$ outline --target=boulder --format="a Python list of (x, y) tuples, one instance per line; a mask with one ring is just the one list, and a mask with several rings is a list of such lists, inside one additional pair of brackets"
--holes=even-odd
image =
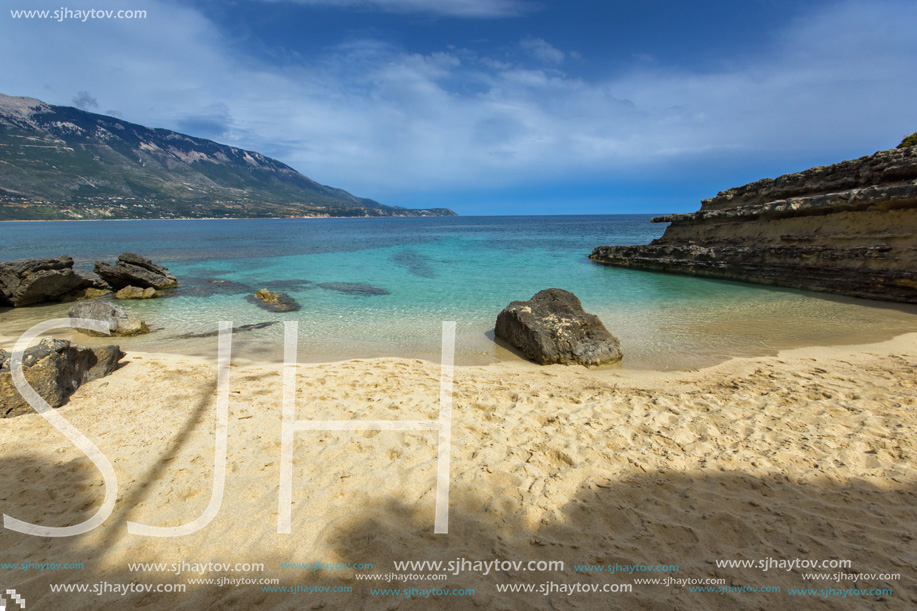
[(300, 310), (301, 305), (285, 293), (281, 292), (272, 292), (264, 288), (247, 297), (249, 300), (262, 308), (272, 312), (288, 312)]
[(160, 290), (173, 288), (179, 285), (176, 278), (168, 269), (134, 253), (125, 252), (119, 256), (117, 263), (113, 265), (102, 262), (95, 262), (95, 272), (115, 290), (119, 290), (128, 286), (143, 288), (151, 287)]
[(94, 280), (87, 276), (90, 272), (73, 270), (73, 259), (67, 255), (54, 258), (32, 259), (0, 263), (0, 306), (19, 307), (60, 300), (66, 296), (94, 285)]
[(127, 299), (148, 299), (161, 296), (161, 292), (152, 287), (142, 288), (131, 286), (127, 286), (117, 291), (114, 296), (115, 298), (120, 300)]
[[(69, 308), (68, 313), (69, 318), (79, 318), (108, 321), (111, 335), (122, 336), (129, 336), (149, 333), (150, 330), (146, 323), (127, 313), (120, 307), (109, 302), (101, 300), (79, 302)], [(81, 328), (80, 332), (88, 335), (99, 336), (106, 335)]]
[(513, 301), (498, 315), (495, 327), (495, 336), (523, 352), (527, 358), (541, 364), (580, 364), (586, 366), (595, 366), (620, 361), (623, 356), (617, 339), (604, 326), (597, 316), (585, 312), (578, 298), (572, 293), (560, 289), (550, 288), (539, 292), (528, 301)]
[[(25, 350), (23, 358), (23, 368), (26, 379), (35, 391), (52, 407), (60, 407), (78, 387), (93, 380), (106, 376), (117, 368), (120, 360), (125, 356), (118, 346), (112, 345), (95, 348), (72, 346), (69, 341), (45, 338), (37, 345)], [(34, 411), (21, 395), (12, 380), (9, 355), (0, 349), (0, 417), (11, 417)]]

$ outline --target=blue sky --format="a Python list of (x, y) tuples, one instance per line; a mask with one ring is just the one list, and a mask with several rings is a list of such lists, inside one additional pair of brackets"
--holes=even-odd
[(141, 124), (177, 130), (273, 156), (314, 179), (388, 204), (415, 207), (449, 206), (461, 214), (624, 213), (690, 211), (718, 191), (764, 177), (852, 158), (892, 147), (917, 128), (917, 4), (911, 0), (836, 1), (720, 0), (707, 2), (491, 0), (7, 0), (7, 9), (143, 9), (146, 19), (27, 20), (0, 13), (0, 91), (122, 117)]

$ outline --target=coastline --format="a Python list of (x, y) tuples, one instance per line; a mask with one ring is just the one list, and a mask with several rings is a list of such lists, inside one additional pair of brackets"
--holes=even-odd
[[(695, 372), (610, 371), (516, 363), (454, 368), (450, 534), (432, 535), (437, 442), (432, 431), (296, 432), (292, 536), (276, 533), (281, 429), (282, 365), (235, 361), (231, 367), (226, 491), (218, 517), (200, 532), (176, 539), (152, 539), (126, 533), (124, 522), (175, 526), (197, 517), (209, 500), (213, 476), (215, 369), (213, 359), (130, 352), (122, 369), (80, 388), (58, 412), (93, 440), (113, 462), (120, 486), (117, 509), (101, 528), (79, 538), (46, 539), (0, 530), (0, 542), (10, 555), (38, 562), (82, 562), (85, 570), (23, 573), (16, 588), (33, 604), (50, 599), (48, 583), (141, 581), (190, 584), (185, 593), (74, 600), (77, 610), (113, 600), (192, 609), (231, 597), (235, 605), (285, 608), (296, 599), (262, 592), (257, 585), (227, 588), (189, 583), (187, 574), (128, 571), (128, 562), (263, 562), (264, 571), (243, 576), (279, 578), (279, 583), (352, 588), (352, 592), (309, 596), (309, 604), (341, 608), (369, 597), (368, 585), (353, 571), (297, 571), (281, 568), (289, 562), (372, 562), (372, 573), (389, 573), (395, 560), (530, 559), (564, 561), (564, 571), (448, 575), (448, 586), (476, 589), (475, 602), (508, 609), (556, 609), (547, 596), (497, 593), (496, 583), (632, 583), (635, 576), (576, 571), (573, 564), (678, 564), (675, 578), (724, 578), (732, 585), (810, 587), (797, 572), (715, 568), (714, 560), (741, 558), (839, 558), (852, 560), (855, 573), (901, 573), (902, 581), (862, 580), (858, 587), (892, 587), (887, 608), (906, 609), (917, 595), (907, 557), (917, 510), (917, 415), (915, 411), (917, 332), (880, 343), (792, 349), (771, 357), (739, 358)], [(98, 470), (35, 413), (2, 421), (0, 440), (5, 513), (29, 521), (63, 526), (84, 519), (98, 508), (103, 489)], [(392, 420), (436, 419), (438, 411), (439, 365), (415, 359), (373, 359), (297, 366), (297, 419)], [(616, 594), (614, 605), (692, 606), (699, 595), (680, 588), (636, 586), (632, 594)], [(729, 593), (706, 596), (704, 605), (717, 610), (744, 608), (749, 598)], [(787, 605), (785, 594), (758, 594), (753, 606)], [(607, 597), (580, 599), (581, 608), (608, 608)], [(858, 609), (856, 599), (832, 599), (832, 609)], [(443, 581), (417, 581), (390, 587), (443, 587)], [(426, 608), (428, 599), (404, 599), (399, 608)]]
[(106, 222), (117, 221), (207, 221), (230, 220), (283, 220), (306, 219), (363, 219), (370, 218), (374, 219), (395, 218), (401, 219), (414, 218), (448, 218), (455, 217), (459, 215), (413, 215), (345, 216), (335, 216), (322, 215), (318, 216), (261, 217), (186, 217), (152, 218), (70, 219), (14, 219), (0, 220), (0, 223), (36, 223), (59, 222), (97, 222), (102, 221)]
[[(769, 358), (804, 350), (829, 352), (833, 350), (893, 342), (916, 331), (902, 330), (910, 325), (900, 324), (869, 333), (862, 331), (829, 337), (824, 341), (795, 342), (791, 344), (762, 344), (756, 349), (724, 349), (719, 356), (706, 358), (701, 363), (697, 357), (683, 356), (675, 366), (651, 366), (642, 361), (634, 364), (625, 356), (624, 360), (613, 364), (590, 368), (570, 365), (571, 369), (601, 373), (615, 373), (625, 376), (655, 374), (664, 375), (704, 371), (736, 360)], [(298, 364), (311, 366), (330, 365), (352, 362), (393, 361), (439, 363), (441, 359), (440, 338), (388, 350), (372, 347), (377, 341), (325, 340), (321, 350), (315, 350), (308, 340), (300, 337), (298, 344)], [(41, 335), (68, 340), (76, 344), (95, 348), (116, 343), (125, 353), (176, 359), (198, 359), (203, 363), (216, 364), (217, 336), (186, 339), (162, 335), (163, 329), (155, 329), (156, 333), (132, 337), (92, 337), (67, 328)], [(478, 338), (476, 333), (457, 335), (457, 346), (464, 341), (473, 342), (465, 352), (457, 351), (453, 358), (456, 367), (518, 367), (536, 370), (542, 366), (528, 360), (518, 350), (494, 339), (490, 331), (485, 338)], [(274, 367), (283, 362), (284, 344), (282, 326), (278, 323), (271, 329), (252, 333), (234, 334), (232, 341), (232, 362), (252, 366)], [(16, 341), (30, 326), (55, 317), (41, 314), (29, 322), (15, 320), (13, 333), (7, 333), (0, 327), (0, 349), (11, 351)], [(5, 312), (29, 310), (34, 308), (12, 308)]]

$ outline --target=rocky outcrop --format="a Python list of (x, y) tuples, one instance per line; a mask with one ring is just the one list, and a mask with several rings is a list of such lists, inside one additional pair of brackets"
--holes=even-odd
[(671, 223), (662, 237), (645, 246), (597, 247), (589, 257), (599, 263), (650, 270), (682, 273), (835, 293), (880, 300), (917, 303), (917, 146), (880, 152), (858, 159), (756, 182), (719, 193), (716, 197), (703, 201), (699, 212), (656, 217), (652, 221)]
[[(94, 348), (72, 346), (69, 341), (45, 338), (37, 345), (25, 350), (22, 361), (25, 378), (32, 388), (52, 407), (59, 407), (82, 385), (107, 375), (116, 369), (120, 360), (125, 356), (117, 345)], [(10, 417), (34, 411), (21, 395), (12, 380), (9, 355), (0, 349), (0, 417)]]
[(67, 255), (53, 258), (32, 259), (0, 263), (0, 306), (19, 307), (60, 300), (71, 294), (96, 285), (96, 280), (85, 271), (73, 269), (73, 259)]
[(619, 341), (606, 329), (596, 315), (585, 313), (579, 300), (574, 294), (560, 289), (553, 288), (540, 291), (528, 301), (513, 301), (498, 315), (495, 327), (495, 336), (523, 352), (527, 358), (541, 364), (577, 364), (593, 366), (616, 362), (622, 359)]
[(151, 287), (158, 290), (170, 289), (178, 286), (178, 282), (175, 276), (170, 273), (168, 269), (134, 253), (126, 252), (119, 256), (117, 263), (113, 265), (102, 262), (96, 262), (94, 271), (115, 290), (119, 290), (128, 286), (143, 288)]
[(249, 300), (266, 310), (273, 312), (289, 312), (299, 310), (301, 306), (292, 298), (285, 293), (281, 292), (270, 292), (267, 288), (263, 288), (254, 293), (254, 295), (249, 296)]
[[(107, 301), (95, 300), (80, 302), (69, 308), (67, 315), (71, 318), (91, 319), (109, 323), (110, 336), (129, 336), (149, 333), (150, 330), (146, 323), (127, 313), (120, 307)], [(80, 329), (81, 333), (96, 336), (104, 336), (104, 334), (85, 329)]]

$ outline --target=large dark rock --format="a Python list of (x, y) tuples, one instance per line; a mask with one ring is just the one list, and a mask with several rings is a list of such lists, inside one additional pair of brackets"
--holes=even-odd
[[(70, 307), (67, 314), (71, 318), (81, 318), (109, 322), (110, 335), (119, 336), (128, 336), (149, 333), (150, 330), (146, 323), (127, 313), (120, 307), (109, 302), (101, 300), (81, 301)], [(81, 333), (96, 336), (106, 335), (85, 329), (80, 329)]]
[[(65, 403), (72, 393), (82, 385), (107, 375), (116, 369), (120, 360), (125, 356), (118, 346), (113, 345), (96, 348), (73, 346), (69, 341), (45, 338), (37, 345), (25, 350), (23, 360), (23, 369), (26, 379), (35, 391), (52, 407), (58, 407)], [(12, 380), (9, 355), (0, 349), (0, 417), (10, 417), (34, 411), (21, 395)]]
[(541, 364), (579, 364), (587, 366), (594, 366), (620, 361), (623, 357), (618, 340), (604, 326), (597, 316), (585, 312), (578, 298), (572, 293), (560, 289), (550, 288), (539, 292), (528, 301), (513, 301), (498, 315), (495, 327), (495, 335), (523, 352), (527, 358)]
[(262, 308), (272, 312), (287, 312), (296, 311), (301, 308), (300, 304), (294, 299), (282, 292), (272, 292), (264, 288), (247, 297), (248, 300)]
[(60, 300), (72, 293), (95, 286), (96, 280), (90, 276), (91, 272), (73, 269), (73, 259), (67, 255), (54, 258), (33, 259), (0, 263), (0, 306), (19, 307)]
[(116, 290), (129, 286), (144, 288), (151, 287), (158, 290), (173, 288), (179, 285), (175, 276), (165, 267), (154, 263), (150, 260), (134, 253), (125, 252), (119, 256), (117, 263), (113, 265), (102, 262), (95, 262), (95, 272)]

